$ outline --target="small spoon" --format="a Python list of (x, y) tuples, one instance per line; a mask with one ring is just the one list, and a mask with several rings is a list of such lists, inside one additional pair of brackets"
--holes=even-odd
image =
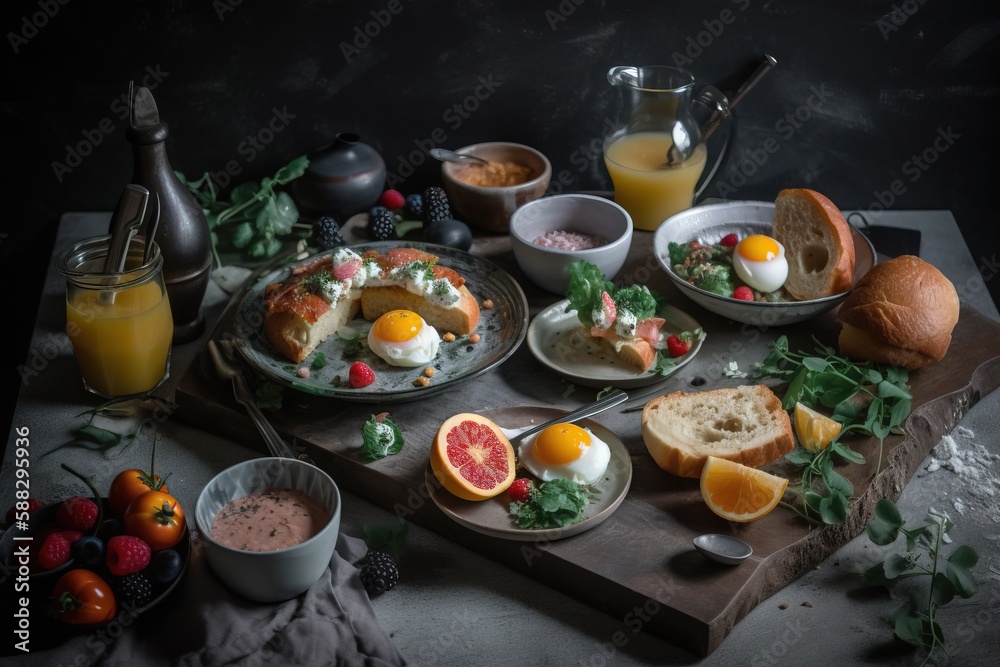
[(600, 413), (628, 400), (628, 393), (616, 389), (605, 397), (568, 414), (559, 417), (517, 433), (509, 437), (510, 444), (515, 447), (527, 437), (539, 432), (551, 425), (561, 423), (571, 423)]
[(737, 565), (748, 559), (753, 553), (752, 547), (744, 541), (731, 536), (720, 534), (705, 534), (694, 538), (693, 543), (696, 549), (708, 558), (717, 562), (729, 565)]
[(466, 162), (472, 162), (482, 164), (489, 164), (488, 160), (471, 155), (463, 154), (453, 151), (441, 148), (432, 148), (429, 152), (432, 157), (442, 161), (459, 163)]

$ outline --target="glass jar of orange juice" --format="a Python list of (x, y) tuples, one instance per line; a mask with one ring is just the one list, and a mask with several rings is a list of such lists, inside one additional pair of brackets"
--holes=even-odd
[(148, 261), (144, 261), (144, 240), (140, 237), (134, 238), (129, 248), (123, 272), (119, 274), (104, 273), (105, 260), (111, 236), (104, 236), (79, 241), (58, 258), (58, 268), (67, 280), (66, 300), (67, 330), (87, 390), (106, 398), (116, 398), (147, 395), (168, 378), (173, 321), (162, 271), (162, 257), (156, 244), (152, 244)]

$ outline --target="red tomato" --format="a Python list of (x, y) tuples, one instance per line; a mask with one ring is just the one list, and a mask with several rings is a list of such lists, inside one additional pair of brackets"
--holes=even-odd
[(100, 623), (113, 619), (116, 609), (116, 601), (110, 586), (98, 575), (87, 569), (78, 568), (69, 571), (60, 577), (52, 591), (53, 607), (61, 621), (72, 624), (91, 624)]
[(152, 479), (149, 474), (139, 469), (131, 469), (120, 472), (111, 484), (108, 496), (108, 502), (113, 512), (119, 517), (123, 517), (128, 506), (136, 497), (150, 490), (161, 491), (165, 493), (169, 493), (168, 487), (164, 484), (164, 480), (157, 474)]
[(184, 534), (186, 524), (183, 510), (176, 498), (161, 491), (147, 491), (136, 498), (129, 504), (124, 517), (125, 532), (146, 541), (154, 551), (173, 547), (180, 541)]

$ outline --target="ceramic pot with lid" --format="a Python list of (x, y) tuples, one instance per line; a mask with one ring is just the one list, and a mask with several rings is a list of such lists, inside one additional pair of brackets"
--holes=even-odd
[(293, 193), (297, 203), (305, 215), (312, 217), (330, 215), (342, 222), (353, 215), (366, 211), (376, 204), (385, 187), (386, 167), (383, 158), (373, 147), (360, 141), (360, 137), (353, 133), (339, 133), (330, 145), (308, 156), (310, 163), (305, 173), (293, 182)]

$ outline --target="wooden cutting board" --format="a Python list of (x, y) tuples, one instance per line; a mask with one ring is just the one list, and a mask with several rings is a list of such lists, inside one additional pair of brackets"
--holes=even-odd
[[(281, 411), (267, 413), (277, 430), (311, 455), (345, 489), (623, 620), (629, 629), (647, 631), (696, 654), (708, 655), (721, 643), (735, 624), (761, 602), (813, 567), (862, 531), (880, 497), (896, 499), (930, 449), (961, 420), (971, 406), (1000, 384), (1000, 324), (963, 305), (947, 359), (911, 374), (913, 410), (902, 435), (885, 440), (880, 463), (877, 439), (850, 439), (849, 444), (867, 458), (864, 465), (842, 463), (837, 469), (851, 481), (856, 493), (845, 525), (812, 529), (781, 508), (752, 524), (730, 524), (711, 513), (701, 499), (697, 480), (681, 479), (659, 470), (645, 449), (640, 433), (640, 413), (614, 409), (594, 418), (622, 438), (630, 454), (634, 476), (626, 498), (612, 516), (593, 529), (568, 539), (537, 543), (505, 540), (474, 532), (452, 521), (429, 500), (424, 474), (430, 444), (440, 424), (453, 414), (499, 408), (555, 406), (569, 410), (594, 399), (596, 390), (579, 387), (541, 367), (524, 344), (501, 367), (429, 399), (395, 405), (360, 404), (286, 391)], [(740, 325), (708, 313), (679, 294), (647, 253), (652, 241), (637, 231), (632, 254), (622, 274), (666, 295), (668, 302), (694, 316), (709, 334), (699, 355), (672, 378), (650, 389), (654, 395), (745, 384), (722, 376), (729, 360), (737, 360), (744, 371), (767, 355), (771, 341), (780, 334), (788, 335), (792, 349), (813, 350), (813, 338), (834, 345), (839, 328), (832, 313), (789, 327), (765, 330)], [(179, 406), (178, 417), (191, 424), (264, 450), (263, 441), (233, 397), (231, 386), (218, 380), (204, 349), (179, 381), (175, 399)], [(385, 410), (401, 428), (406, 444), (399, 454), (372, 463), (359, 457), (361, 425), (371, 414)], [(752, 544), (754, 556), (736, 568), (710, 562), (693, 549), (691, 539), (707, 532), (732, 534)], [(561, 297), (533, 288), (517, 268), (507, 239), (499, 237), (477, 242), (473, 249), (508, 271), (526, 289), (532, 316)], [(217, 339), (230, 329), (234, 308), (231, 303), (211, 336)], [(794, 469), (778, 461), (768, 469), (791, 475)]]

